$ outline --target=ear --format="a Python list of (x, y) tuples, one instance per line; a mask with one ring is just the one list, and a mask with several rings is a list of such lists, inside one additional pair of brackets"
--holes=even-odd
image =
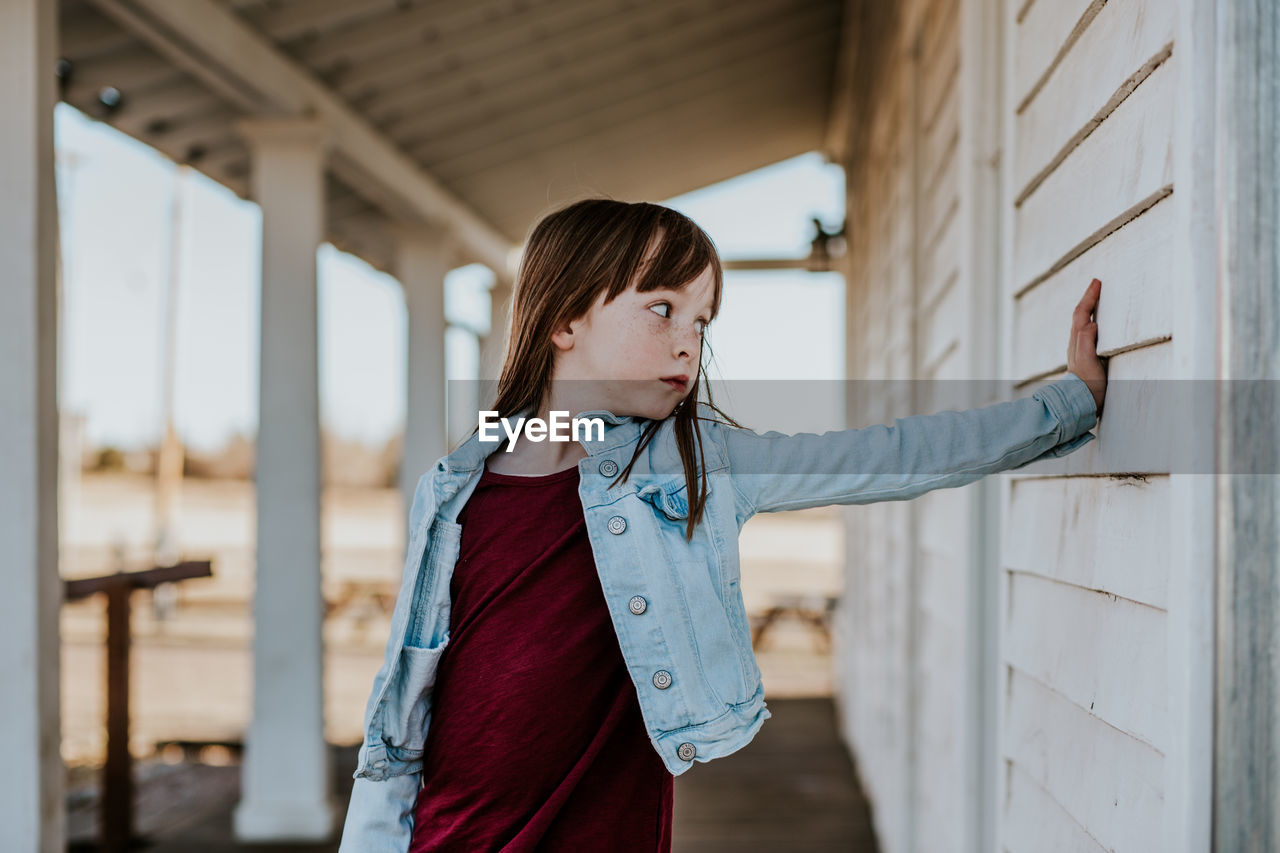
[(564, 322), (552, 333), (551, 340), (554, 346), (561, 350), (567, 351), (573, 348), (575, 337), (575, 333), (578, 327), (580, 321), (575, 321), (571, 322)]

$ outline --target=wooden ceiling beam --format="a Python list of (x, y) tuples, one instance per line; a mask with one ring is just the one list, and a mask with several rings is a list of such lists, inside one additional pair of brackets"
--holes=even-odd
[(432, 221), (448, 227), (454, 237), (489, 265), (505, 272), (515, 265), (513, 243), (440, 184), (336, 96), (235, 13), (209, 0), (92, 0), (98, 8), (147, 41), (155, 49), (218, 90), (232, 92), (243, 110), (254, 116), (311, 116), (321, 119), (328, 129), (333, 153), (331, 169), (394, 218), (409, 221)]
[(796, 7), (794, 0), (744, 0), (722, 10), (723, 0), (690, 0), (683, 12), (689, 19), (679, 24), (671, 18), (673, 9), (659, 2), (607, 17), (593, 16), (572, 27), (565, 22), (552, 39), (531, 39), (527, 26), (506, 35), (497, 45), (486, 39), (493, 52), (451, 52), (458, 61), (452, 66), (433, 56), (414, 64), (424, 72), (399, 85), (384, 88), (369, 96), (352, 91), (350, 96), (359, 99), (362, 111), (381, 128), (406, 116), (421, 116), (471, 100), (502, 99), (507, 89), (521, 90), (526, 98), (543, 96), (602, 74), (619, 74), (634, 68), (637, 61), (653, 61), (652, 57), (672, 54), (673, 50), (663, 47), (663, 39), (682, 45), (684, 50), (713, 50), (715, 35), (744, 18), (759, 18), (761, 9)]
[[(355, 97), (370, 89), (386, 92), (402, 92), (405, 86), (430, 86), (435, 82), (469, 77), (475, 71), (491, 71), (519, 53), (525, 61), (543, 68), (548, 55), (579, 59), (575, 50), (583, 33), (634, 30), (647, 18), (657, 22), (668, 9), (664, 2), (653, 2), (634, 10), (616, 11), (603, 4), (597, 5), (574, 3), (563, 4), (534, 16), (510, 17), (464, 34), (452, 34), (447, 41), (415, 42), (360, 61), (334, 77), (335, 89), (347, 97)], [(383, 99), (370, 99), (370, 107), (376, 109)], [(539, 33), (554, 34), (554, 38), (539, 38)]]
[[(687, 136), (672, 132), (670, 127), (654, 129), (654, 135), (642, 137), (639, 144), (623, 132), (603, 134), (566, 149), (558, 160), (530, 159), (515, 167), (475, 175), (459, 186), (481, 209), (490, 210), (507, 227), (519, 227), (526, 217), (539, 215), (572, 199), (604, 193), (616, 198), (659, 200), (757, 169), (820, 147), (826, 104), (811, 100), (787, 101), (768, 108), (740, 104), (733, 113), (719, 113), (700, 126), (696, 115), (687, 114), (686, 124), (699, 136), (699, 150), (714, 149), (723, 153), (711, 158), (687, 156)], [(616, 150), (622, 144), (631, 152), (625, 160), (619, 160)], [(509, 220), (499, 218), (512, 210)]]
[(145, 47), (133, 43), (127, 52), (111, 54), (77, 61), (73, 58), (71, 76), (62, 94), (63, 99), (73, 104), (94, 102), (104, 87), (115, 87), (123, 96), (121, 109), (125, 108), (129, 99), (141, 89), (180, 79), (182, 75), (172, 64)]
[(401, 4), (398, 0), (307, 0), (279, 6), (254, 6), (246, 8), (239, 14), (256, 29), (266, 34), (276, 43), (285, 43), (309, 36), (313, 38), (323, 33), (342, 33), (354, 23), (380, 14), (395, 13)]
[[(784, 67), (774, 64), (748, 70), (736, 76), (727, 75), (685, 92), (669, 91), (665, 100), (650, 99), (645, 107), (630, 102), (595, 112), (588, 121), (549, 126), (538, 132), (524, 135), (509, 145), (497, 145), (453, 157), (432, 166), (455, 186), (463, 185), (470, 176), (534, 158), (554, 157), (588, 139), (609, 138), (632, 139), (625, 147), (632, 149), (644, 134), (664, 132), (685, 139), (697, 138), (698, 129), (708, 127), (705, 120), (712, 116), (735, 116), (744, 106), (753, 104), (765, 109), (780, 100), (806, 98), (814, 91), (828, 92), (825, 82), (811, 83), (824, 72), (820, 49), (830, 34), (811, 33), (791, 46), (792, 63)], [(674, 118), (678, 116), (683, 121), (694, 121), (688, 128)]]
[(530, 146), (540, 148), (612, 125), (659, 113), (670, 106), (698, 98), (713, 99), (716, 93), (782, 74), (791, 80), (797, 67), (805, 72), (794, 83), (801, 88), (811, 76), (811, 85), (825, 88), (828, 84), (823, 77), (822, 47), (835, 40), (830, 25), (840, 10), (824, 2), (778, 20), (764, 20), (741, 33), (725, 34), (715, 51), (691, 54), (670, 63), (657, 63), (625, 80), (585, 83), (563, 98), (536, 105), (537, 109), (513, 111), (499, 119), (468, 131), (455, 129), (447, 135), (406, 150), (444, 174), (454, 174), (461, 163), (484, 163), (492, 152)]
[(145, 142), (149, 137), (160, 134), (199, 117), (224, 108), (227, 104), (199, 82), (184, 76), (159, 87), (152, 87), (140, 92), (134, 92), (123, 108), (111, 117), (111, 124), (121, 131), (137, 137)]
[(60, 10), (58, 51), (61, 56), (85, 59), (121, 52), (133, 44), (135, 38), (101, 15), (96, 9), (81, 2)]
[[(436, 81), (421, 79), (403, 88), (401, 95), (378, 100), (408, 116), (394, 123), (379, 122), (385, 132), (399, 142), (431, 136), (423, 131), (435, 125), (453, 127), (502, 119), (509, 111), (561, 100), (564, 93), (622, 82), (656, 72), (651, 65), (680, 65), (685, 57), (710, 52), (722, 55), (731, 48), (724, 44), (784, 17), (790, 12), (802, 13), (807, 6), (787, 0), (744, 0), (719, 13), (711, 3), (686, 24), (673, 30), (664, 17), (637, 17), (616, 27), (596, 27), (564, 37), (572, 40), (556, 48), (528, 46), (509, 50), (464, 72)], [(548, 68), (548, 59), (556, 54), (571, 56), (573, 61)], [(370, 115), (377, 119), (376, 104), (370, 104)], [(476, 83), (484, 88), (478, 93), (474, 91)]]
[[(324, 68), (341, 59), (356, 64), (371, 57), (379, 57), (407, 45), (416, 44), (428, 50), (431, 45), (449, 44), (465, 38), (477, 29), (494, 25), (511, 14), (512, 0), (473, 0), (465, 3), (440, 3), (420, 4), (325, 34), (305, 44), (298, 45), (293, 53), (299, 61), (311, 68)], [(520, 14), (526, 16), (563, 5), (564, 0), (523, 0)], [(601, 0), (588, 0), (602, 6), (607, 5)], [(609, 7), (618, 10), (618, 3)]]
[(896, 14), (918, 14), (919, 3), (905, 3), (906, 11), (899, 12), (893, 3), (885, 3), (880, 0), (846, 0), (842, 38), (832, 90), (832, 100), (828, 110), (829, 120), (824, 137), (823, 152), (829, 162), (839, 163), (848, 168), (859, 152), (858, 136), (866, 131), (864, 117), (873, 94), (874, 78), (879, 66), (887, 62), (887, 53), (898, 48), (896, 41), (890, 38), (895, 32)]
[(524, 181), (533, 186), (555, 185), (558, 175), (573, 174), (585, 185), (604, 187), (613, 172), (626, 173), (630, 160), (619, 160), (618, 150), (631, 151), (631, 160), (651, 162), (667, 154), (673, 166), (683, 159), (690, 138), (698, 138), (700, 146), (721, 147), (710, 140), (730, 140), (772, 125), (780, 128), (795, 122), (818, 144), (821, 137), (812, 130), (825, 124), (826, 87), (818, 87), (806, 92), (797, 85), (813, 73), (803, 66), (741, 82), (732, 88), (674, 105), (658, 114), (613, 124), (564, 142), (530, 150), (503, 163), (492, 164), (458, 176), (453, 181), (478, 204), (495, 198), (488, 188), (505, 188), (514, 194)]

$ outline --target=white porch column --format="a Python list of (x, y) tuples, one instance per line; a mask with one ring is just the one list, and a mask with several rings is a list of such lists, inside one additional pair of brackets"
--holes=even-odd
[(316, 253), (323, 236), (325, 138), (322, 125), (304, 119), (258, 119), (238, 125), (253, 149), (252, 196), (262, 209), (260, 414), (256, 469), (257, 505), (257, 562), (254, 620), (253, 718), (247, 735), (242, 774), (242, 796), (234, 814), (234, 832), (239, 841), (328, 840), (334, 835), (336, 810), (330, 799), (331, 767), (324, 735), (322, 678), (321, 517), (321, 452), (319, 422), (317, 295)]
[(400, 484), (407, 514), (418, 479), (448, 450), (446, 410), (445, 334), (447, 326), (444, 303), (444, 277), (452, 265), (452, 252), (447, 230), (440, 226), (397, 226), (392, 229), (397, 245), (396, 274), (403, 286), (407, 310), (407, 322), (406, 423), (400, 475)]
[(509, 338), (513, 285), (499, 272), (495, 270), (495, 282), (490, 292), (491, 304), (491, 322), (490, 333), (481, 341), (480, 376), (482, 383), (483, 395), (487, 394), (489, 399), (483, 400), (481, 404), (488, 404), (496, 393), (496, 384), (501, 372), (506, 345)]
[(0, 789), (0, 833), (7, 851), (63, 851), (66, 843), (63, 767), (60, 750), (60, 704), (59, 609), (63, 598), (58, 566), (57, 464), (59, 432), (57, 398), (57, 219), (54, 164), (53, 111), (56, 102), (57, 4), (35, 0), (10, 0), (0, 4), (0, 103), (6, 116), (0, 124), (0, 305), (0, 442), (7, 460), (0, 468), (0, 539), (4, 544), (4, 595), (0, 596), (0, 751), (7, 766)]

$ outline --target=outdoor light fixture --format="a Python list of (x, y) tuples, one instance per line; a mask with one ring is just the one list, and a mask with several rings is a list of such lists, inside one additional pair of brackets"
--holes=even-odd
[(123, 95), (119, 89), (111, 86), (105, 86), (99, 90), (97, 97), (99, 104), (104, 107), (107, 114), (112, 114), (118, 111), (123, 103)]
[(817, 235), (812, 240), (809, 256), (802, 258), (725, 259), (721, 266), (726, 270), (764, 270), (801, 269), (811, 272), (829, 272), (832, 268), (832, 262), (843, 257), (846, 251), (845, 224), (842, 220), (838, 231), (826, 231), (818, 217), (811, 217)]

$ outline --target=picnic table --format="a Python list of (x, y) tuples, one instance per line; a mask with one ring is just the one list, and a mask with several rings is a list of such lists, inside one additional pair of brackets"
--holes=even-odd
[(826, 653), (831, 650), (830, 629), (831, 616), (838, 601), (838, 595), (811, 594), (777, 594), (772, 597), (772, 603), (762, 612), (752, 616), (752, 644), (758, 649), (769, 628), (782, 618), (791, 617), (799, 620), (815, 629), (820, 651)]

